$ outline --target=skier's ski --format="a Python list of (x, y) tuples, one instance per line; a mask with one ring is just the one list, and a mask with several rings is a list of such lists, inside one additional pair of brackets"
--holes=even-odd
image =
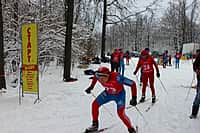
[(100, 133), (112, 128), (113, 127), (115, 126), (113, 125), (111, 125), (111, 126), (99, 129), (98, 131), (87, 131), (87, 130), (83, 132), (86, 133)]
[[(151, 98), (147, 98), (147, 100), (146, 98), (144, 102), (138, 102), (137, 105), (142, 104), (140, 103), (144, 103), (150, 100), (151, 100)], [(128, 109), (129, 109), (135, 106), (129, 105), (125, 108)]]
[[(105, 131), (106, 130), (110, 129), (112, 127), (105, 127), (107, 128), (102, 128), (97, 131), (87, 132), (86, 131), (83, 133), (100, 133)], [(140, 133), (138, 131), (138, 126), (136, 126), (136, 133)]]
[(83, 133), (100, 133), (104, 131), (109, 129), (109, 127), (105, 127), (107, 128), (102, 128), (97, 131), (86, 131)]
[(158, 99), (156, 99), (155, 103), (151, 103), (145, 111), (146, 112), (148, 112), (153, 106), (154, 104), (155, 106), (156, 101), (157, 103)]

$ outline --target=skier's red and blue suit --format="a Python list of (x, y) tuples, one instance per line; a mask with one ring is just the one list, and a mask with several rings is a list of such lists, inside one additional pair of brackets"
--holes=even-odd
[(93, 101), (92, 106), (92, 113), (93, 121), (98, 121), (99, 111), (99, 107), (102, 105), (111, 101), (115, 101), (115, 102), (117, 105), (117, 111), (118, 115), (127, 127), (127, 128), (131, 128), (132, 127), (131, 123), (129, 119), (126, 115), (124, 111), (125, 111), (125, 105), (126, 101), (125, 99), (126, 95), (123, 84), (124, 85), (130, 86), (132, 91), (132, 96), (136, 96), (137, 95), (136, 86), (135, 82), (123, 76), (116, 72), (111, 72), (110, 75), (109, 80), (105, 83), (100, 82), (100, 80), (98, 80), (98, 76), (94, 75), (94, 77), (91, 84), (91, 86), (93, 89), (95, 85), (97, 81), (97, 80), (101, 83), (104, 88), (105, 86), (105, 90)]

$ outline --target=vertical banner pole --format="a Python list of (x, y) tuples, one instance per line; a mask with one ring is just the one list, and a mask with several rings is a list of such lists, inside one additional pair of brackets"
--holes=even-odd
[[(18, 73), (18, 91), (19, 91), (19, 105), (21, 105), (21, 89), (23, 89), (21, 88), (21, 77), (22, 75), (21, 75), (21, 67), (22, 67), (22, 63), (20, 59), (20, 64), (19, 64), (19, 68), (18, 69), (19, 69), (19, 73)], [(20, 58), (21, 59), (21, 58)]]

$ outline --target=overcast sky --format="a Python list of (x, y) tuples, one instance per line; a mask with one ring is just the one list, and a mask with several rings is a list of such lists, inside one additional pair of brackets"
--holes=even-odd
[[(161, 18), (164, 14), (164, 13), (169, 6), (169, 2), (172, 1), (170, 2), (175, 1), (179, 1), (177, 0), (158, 0), (157, 4), (149, 8), (156, 9), (156, 11), (154, 11), (154, 17), (157, 18)], [(147, 6), (151, 5), (152, 2), (156, 0), (135, 0), (134, 3), (135, 3), (133, 9), (132, 7), (131, 12), (139, 12), (145, 10)], [(98, 21), (96, 26), (98, 31), (101, 31), (102, 25), (102, 21)], [(193, 0), (186, 0), (186, 6), (187, 6), (191, 4)], [(145, 14), (147, 13), (146, 11)], [(130, 6), (129, 8), (131, 8)]]
[[(177, 0), (158, 0), (158, 2), (156, 6), (157, 10), (155, 13), (157, 14), (154, 14), (158, 17), (164, 16), (163, 15), (165, 11), (169, 6), (169, 2), (172, 1), (170, 2), (175, 1), (179, 1)], [(145, 7), (149, 5), (154, 1), (156, 0), (135, 0), (136, 6), (137, 4), (138, 9), (135, 10), (139, 10), (139, 8), (143, 9), (147, 8)], [(191, 4), (193, 0), (186, 0), (186, 5), (190, 5)], [(153, 7), (155, 7), (154, 5)]]

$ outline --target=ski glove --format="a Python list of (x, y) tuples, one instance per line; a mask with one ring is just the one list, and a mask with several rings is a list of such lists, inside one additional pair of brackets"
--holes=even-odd
[(90, 87), (92, 86), (89, 87), (84, 91), (88, 94), (90, 94), (92, 89), (94, 88)]
[(160, 76), (160, 73), (158, 71), (156, 75), (159, 79)]
[(132, 96), (132, 99), (130, 101), (130, 105), (135, 106), (137, 105), (137, 97), (136, 96)]
[(135, 71), (133, 73), (135, 76), (137, 72)]

